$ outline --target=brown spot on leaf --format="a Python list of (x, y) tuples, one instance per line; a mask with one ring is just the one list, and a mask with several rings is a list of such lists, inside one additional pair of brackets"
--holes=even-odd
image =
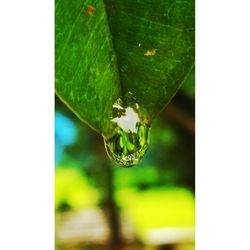
[(87, 11), (88, 15), (93, 15), (93, 13), (95, 9), (92, 5), (88, 5), (87, 7)]
[(154, 56), (156, 53), (157, 49), (153, 48), (148, 50), (143, 54), (146, 56)]

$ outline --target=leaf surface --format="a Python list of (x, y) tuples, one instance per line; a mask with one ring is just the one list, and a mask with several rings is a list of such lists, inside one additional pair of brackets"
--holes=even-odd
[(91, 1), (81, 0), (56, 0), (56, 91), (59, 97), (84, 121), (100, 133), (107, 137), (111, 135), (114, 127), (112, 120), (112, 105), (120, 96), (128, 106), (133, 101), (139, 104), (139, 114), (142, 120), (151, 121), (159, 113), (175, 94), (194, 65), (194, 1), (179, 0), (95, 0)]
[(117, 57), (121, 83), (124, 99), (127, 99), (128, 93), (131, 92), (141, 108), (142, 116), (151, 121), (155, 115), (158, 114), (171, 99), (177, 91), (194, 64), (194, 0), (176, 0), (105, 0), (115, 50)]
[(111, 35), (109, 29), (104, 5), (102, 1), (96, 0), (91, 1), (75, 0), (56, 0), (56, 21), (55, 19), (56, 47), (55, 63), (56, 69), (56, 93), (69, 107), (79, 118), (88, 124), (98, 132), (108, 137), (112, 131), (113, 125), (110, 120), (112, 116), (112, 105), (120, 95), (120, 86), (115, 53), (113, 49)]

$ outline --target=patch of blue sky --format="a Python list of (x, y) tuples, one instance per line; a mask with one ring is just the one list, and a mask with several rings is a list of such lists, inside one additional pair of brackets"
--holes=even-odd
[(64, 150), (65, 146), (73, 144), (76, 141), (77, 137), (77, 129), (75, 125), (72, 120), (61, 113), (59, 112), (55, 112), (55, 164), (57, 165), (58, 163), (63, 157)]

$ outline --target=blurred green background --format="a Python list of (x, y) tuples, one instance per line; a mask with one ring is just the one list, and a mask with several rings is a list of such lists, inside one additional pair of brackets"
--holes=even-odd
[(57, 98), (55, 108), (55, 204), (56, 216), (55, 227), (56, 249), (83, 250), (107, 250), (162, 249), (189, 250), (194, 249), (195, 179), (195, 126), (194, 69), (170, 104), (158, 115), (152, 125), (149, 150), (140, 164), (128, 169), (121, 168), (110, 161), (105, 151), (102, 137), (82, 122)]

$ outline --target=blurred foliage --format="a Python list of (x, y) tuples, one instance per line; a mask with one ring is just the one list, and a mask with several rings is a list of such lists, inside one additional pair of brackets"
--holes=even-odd
[(122, 189), (118, 191), (116, 195), (118, 204), (129, 214), (132, 219), (135, 226), (138, 232), (141, 233), (149, 229), (155, 228), (168, 227), (190, 227), (194, 226), (194, 198), (191, 192), (184, 188), (172, 187), (167, 188), (153, 188), (147, 191), (139, 192), (133, 189)]
[(73, 167), (64, 167), (60, 166), (62, 167), (56, 169), (55, 176), (55, 208), (60, 211), (63, 211), (72, 209), (76, 210), (88, 207), (93, 207), (97, 205), (99, 198), (99, 194), (97, 190), (90, 185), (86, 177), (83, 173), (78, 170), (80, 169)]

